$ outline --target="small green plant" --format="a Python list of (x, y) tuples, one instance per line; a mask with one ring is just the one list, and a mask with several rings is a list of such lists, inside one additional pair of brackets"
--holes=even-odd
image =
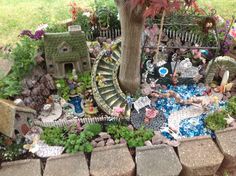
[(46, 30), (46, 32), (51, 33), (68, 32), (67, 31), (67, 26), (62, 24), (49, 24), (49, 25)]
[(91, 88), (91, 73), (89, 72), (85, 72), (78, 75), (78, 81), (88, 89)]
[(92, 143), (91, 145), (90, 141), (94, 136), (94, 134), (92, 132), (88, 131), (84, 131), (79, 134), (80, 135), (74, 134), (69, 134), (68, 138), (65, 143), (65, 149), (67, 153), (75, 153), (79, 151), (85, 152), (87, 153), (92, 152), (93, 148)]
[[(17, 139), (13, 141), (10, 139), (5, 138), (7, 137), (0, 137), (0, 158), (2, 158), (2, 160), (9, 161), (15, 160), (16, 159), (20, 157), (24, 152), (23, 145), (24, 145), (24, 141), (21, 139)], [(8, 140), (9, 142), (8, 144), (4, 144), (4, 140), (5, 141)]]
[(205, 118), (206, 127), (214, 131), (221, 130), (225, 128), (226, 128), (227, 122), (225, 119), (226, 115), (226, 112), (224, 111), (220, 112), (215, 112), (212, 114), (208, 115), (206, 119)]
[(56, 128), (57, 127), (53, 128), (45, 128), (42, 135), (41, 134), (41, 139), (47, 143), (48, 145), (55, 146), (63, 146), (64, 144), (64, 142), (66, 138), (66, 136), (65, 136), (67, 131), (65, 129), (61, 128)]
[(89, 131), (89, 132), (93, 133), (94, 136), (97, 136), (102, 130), (102, 126), (100, 124), (96, 123), (92, 124), (89, 124), (85, 125), (84, 129), (85, 131)]
[(61, 79), (57, 80), (56, 81), (56, 86), (58, 90), (58, 94), (63, 98), (66, 100), (69, 100), (70, 89), (66, 81), (67, 80)]
[(154, 135), (152, 130), (148, 129), (146, 129), (143, 127), (137, 130), (131, 130), (126, 126), (125, 126), (118, 124), (112, 124), (107, 127), (107, 132), (116, 139), (120, 139), (122, 138), (126, 140), (129, 147), (133, 147), (144, 146), (144, 142), (151, 139), (153, 136)]
[(231, 116), (235, 117), (236, 115), (236, 96), (232, 96), (234, 97), (230, 98), (227, 104), (226, 110)]
[(26, 37), (22, 37), (20, 41), (17, 43), (15, 49), (14, 47), (10, 55), (10, 57), (14, 63), (11, 73), (7, 76), (0, 80), (0, 98), (6, 98), (14, 96), (19, 94), (22, 88), (21, 83), (22, 80), (27, 73), (33, 68), (35, 64), (35, 60), (34, 59), (36, 53), (39, 48), (42, 47), (42, 41), (37, 41), (29, 39), (31, 38)]

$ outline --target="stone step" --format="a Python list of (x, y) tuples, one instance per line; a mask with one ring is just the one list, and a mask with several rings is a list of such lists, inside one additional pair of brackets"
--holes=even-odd
[(182, 167), (176, 154), (173, 148), (169, 146), (165, 145), (157, 145), (159, 146), (154, 146), (146, 147), (148, 146), (142, 147), (140, 147), (136, 148), (136, 156), (135, 161), (136, 159), (137, 176), (177, 176), (181, 173)]
[(85, 157), (84, 153), (79, 153), (75, 154), (65, 154), (60, 156), (48, 158), (45, 169), (44, 174), (43, 176), (89, 176), (89, 172), (87, 163)]
[(41, 171), (41, 161), (38, 159), (26, 159), (28, 160), (23, 160), (11, 162), (2, 163), (0, 171), (0, 176), (42, 176)]
[(178, 147), (178, 153), (183, 169), (181, 173), (181, 175), (186, 176), (193, 176), (200, 175), (198, 176), (209, 175), (215, 175), (220, 166), (222, 162), (224, 157), (210, 136), (202, 136), (200, 137), (188, 138), (180, 140), (180, 144)]
[(91, 156), (90, 167), (90, 175), (93, 176), (134, 176), (135, 174), (135, 164), (126, 145), (115, 145), (113, 146), (108, 146), (94, 149)]

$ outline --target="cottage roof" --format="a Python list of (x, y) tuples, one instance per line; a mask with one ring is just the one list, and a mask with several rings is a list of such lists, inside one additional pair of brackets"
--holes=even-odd
[[(45, 44), (45, 48), (46, 58), (49, 59), (53, 59), (57, 62), (63, 62), (67, 61), (69, 62), (78, 60), (78, 58), (84, 58), (88, 57), (88, 51), (86, 43), (86, 38), (84, 33), (80, 32), (72, 34), (69, 32), (64, 32), (62, 33), (46, 33), (44, 38)], [(61, 45), (62, 47), (65, 42), (67, 46), (68, 44), (72, 50), (68, 52), (60, 52), (58, 48), (60, 48)]]

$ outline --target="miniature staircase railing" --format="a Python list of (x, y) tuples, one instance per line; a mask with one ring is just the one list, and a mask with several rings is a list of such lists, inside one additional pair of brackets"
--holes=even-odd
[[(93, 66), (92, 73), (92, 88), (94, 97), (99, 107), (109, 115), (112, 115), (114, 106), (115, 107), (120, 107), (125, 109), (125, 117), (129, 117), (130, 115), (130, 108), (127, 103), (126, 96), (122, 91), (119, 86), (118, 80), (117, 77), (118, 72), (120, 63), (121, 47), (121, 41), (119, 40), (114, 44), (110, 47), (114, 48), (109, 55), (109, 51), (105, 50), (102, 51), (96, 60)], [(100, 78), (100, 84), (99, 81), (99, 76)]]

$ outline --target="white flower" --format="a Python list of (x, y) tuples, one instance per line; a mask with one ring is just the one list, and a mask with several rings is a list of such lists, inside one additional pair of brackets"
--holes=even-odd
[(84, 11), (83, 16), (87, 16), (89, 18), (91, 16), (90, 12), (85, 12)]
[(37, 31), (41, 30), (45, 30), (48, 26), (48, 24), (42, 24), (38, 26), (36, 30)]

